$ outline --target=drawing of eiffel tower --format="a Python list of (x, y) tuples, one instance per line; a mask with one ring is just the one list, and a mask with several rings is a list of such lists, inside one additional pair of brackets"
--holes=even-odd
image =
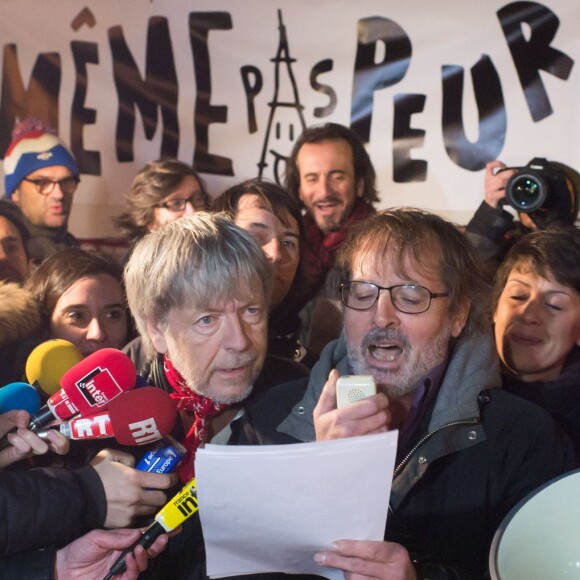
[[(269, 165), (267, 158), (271, 155), (271, 173), (268, 177), (280, 185), (283, 180), (283, 171), (293, 143), (306, 127), (303, 112), (304, 107), (300, 103), (297, 85), (292, 69), (292, 64), (297, 59), (291, 59), (285, 27), (282, 21), (282, 12), (278, 9), (278, 15), (280, 38), (276, 56), (270, 61), (275, 63), (274, 91), (273, 100), (269, 104), (270, 110), (264, 143), (260, 160), (258, 164), (258, 177), (265, 177), (264, 171)], [(270, 143), (270, 139), (275, 139), (276, 148)], [(285, 92), (287, 98), (281, 98), (280, 92)], [(297, 122), (299, 123), (298, 131), (294, 130)], [(283, 91), (281, 84), (286, 84)], [(281, 151), (288, 151), (286, 155)]]

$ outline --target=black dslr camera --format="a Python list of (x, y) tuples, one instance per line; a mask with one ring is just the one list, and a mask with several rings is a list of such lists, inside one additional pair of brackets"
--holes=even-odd
[(549, 161), (543, 158), (534, 158), (525, 167), (515, 168), (519, 170), (507, 181), (505, 198), (507, 203), (520, 212), (529, 214), (538, 227), (545, 227), (549, 225), (570, 225), (574, 223), (578, 210), (578, 193), (575, 186), (575, 178), (578, 174), (563, 164)]

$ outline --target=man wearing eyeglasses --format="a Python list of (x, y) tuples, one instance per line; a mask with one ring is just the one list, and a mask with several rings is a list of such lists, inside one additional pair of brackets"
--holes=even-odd
[[(543, 483), (573, 467), (571, 445), (541, 408), (526, 404), (502, 390), (497, 356), (489, 327), (487, 291), (476, 256), (463, 234), (454, 225), (435, 215), (415, 209), (398, 209), (380, 212), (354, 227), (337, 257), (343, 280), (339, 293), (344, 307), (344, 331), (340, 338), (327, 346), (308, 380), (295, 381), (271, 390), (262, 401), (247, 407), (245, 415), (235, 427), (231, 443), (270, 444), (333, 439), (399, 430), (398, 451), (384, 541), (364, 541), (338, 537), (332, 548), (315, 553), (315, 562), (359, 577), (390, 578), (480, 578), (486, 573), (489, 551), (494, 532), (508, 511), (525, 495)], [(339, 375), (373, 375), (379, 393), (338, 410), (336, 403), (336, 385)]]
[(71, 211), (73, 196), (80, 180), (79, 171), (74, 158), (63, 142), (42, 123), (35, 119), (26, 119), (17, 125), (13, 133), (13, 139), (4, 157), (5, 195), (21, 208), (31, 235), (29, 250), (33, 263), (39, 264), (47, 257), (64, 248), (78, 246), (77, 241), (67, 229), (68, 219)]
[(146, 234), (187, 215), (192, 215), (196, 212), (209, 209), (209, 199), (204, 182), (193, 167), (175, 158), (165, 158), (147, 162), (137, 174), (134, 179), (130, 190), (126, 196), (126, 207), (124, 212), (113, 220), (116, 226), (123, 231), (129, 242), (129, 249), (121, 262), (126, 263), (134, 245)]

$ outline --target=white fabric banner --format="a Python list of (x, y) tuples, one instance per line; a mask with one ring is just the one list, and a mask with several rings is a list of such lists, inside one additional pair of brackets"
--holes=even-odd
[(580, 78), (576, 62), (580, 56), (580, 4), (575, 0), (531, 2), (424, 0), (331, 0), (279, 2), (261, 0), (0, 0), (0, 36), (2, 43), (0, 110), (0, 151), (6, 151), (15, 119), (35, 115), (53, 124), (77, 157), (83, 174), (70, 221), (70, 230), (81, 239), (116, 235), (110, 218), (119, 213), (134, 175), (146, 161), (172, 155), (197, 167), (213, 197), (237, 181), (258, 175), (283, 180), (285, 158), (304, 126), (331, 121), (353, 126), (365, 141), (377, 172), (382, 207), (411, 205), (431, 210), (465, 224), (482, 199), (484, 162), (497, 158), (517, 167), (536, 157), (545, 157), (580, 169)]

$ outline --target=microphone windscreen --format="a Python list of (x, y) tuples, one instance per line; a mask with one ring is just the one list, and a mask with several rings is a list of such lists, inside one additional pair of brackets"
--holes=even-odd
[(108, 412), (115, 437), (123, 445), (140, 445), (156, 441), (169, 434), (175, 425), (177, 417), (177, 409), (175, 401), (166, 393), (157, 387), (143, 387), (124, 393), (118, 397), (109, 404)]
[(105, 348), (92, 353), (66, 372), (63, 376), (61, 382), (62, 388), (70, 402), (82, 416), (92, 415), (108, 408), (109, 402), (122, 393), (134, 387), (136, 378), (136, 370), (134, 364), (128, 356), (119, 350), (111, 348)]
[(40, 407), (40, 397), (37, 391), (29, 384), (22, 382), (15, 382), (0, 388), (0, 413), (4, 413), (13, 410), (25, 410), (31, 415), (37, 412)]
[(79, 350), (71, 342), (61, 339), (52, 339), (39, 344), (30, 354), (26, 362), (25, 371), (26, 377), (29, 383), (36, 386), (46, 395), (50, 396), (58, 391), (61, 387), (61, 379), (66, 372), (80, 362), (84, 358)]

